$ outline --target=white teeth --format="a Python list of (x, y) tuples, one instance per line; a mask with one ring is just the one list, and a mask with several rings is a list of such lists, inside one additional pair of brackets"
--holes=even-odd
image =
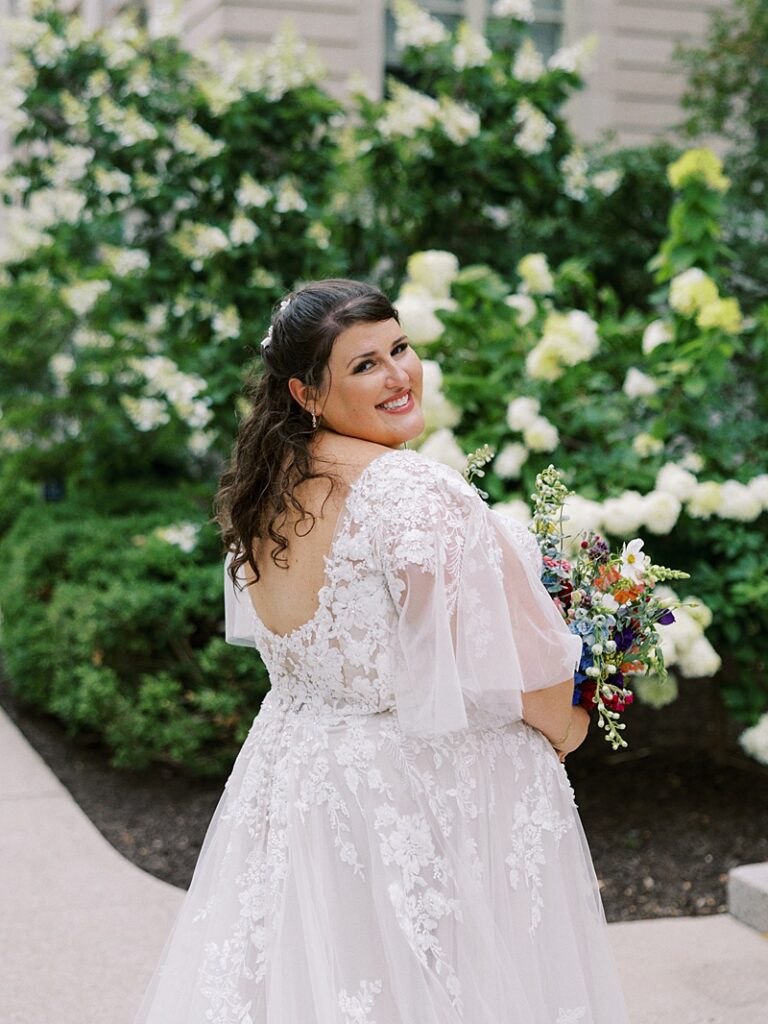
[(410, 392), (400, 399), (392, 402), (380, 405), (383, 409), (391, 409), (403, 407), (404, 405), (408, 403), (410, 396)]

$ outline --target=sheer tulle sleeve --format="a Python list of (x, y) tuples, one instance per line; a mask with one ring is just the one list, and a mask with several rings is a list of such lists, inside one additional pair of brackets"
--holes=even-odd
[[(228, 644), (255, 647), (253, 623), (253, 615), (249, 604), (250, 600), (247, 589), (236, 590), (229, 572), (229, 566), (233, 557), (233, 552), (228, 552), (224, 562), (224, 595), (225, 617), (225, 639)], [(242, 567), (238, 578), (242, 579)]]
[(535, 540), (523, 528), (491, 510), (460, 474), (423, 456), (398, 467), (398, 478), (383, 497), (378, 516), (378, 553), (390, 593), (398, 609), (396, 703), (400, 726), (406, 734), (428, 736), (466, 729), (470, 706), (511, 721), (522, 718), (521, 693), (554, 685), (572, 677), (578, 664), (582, 640), (569, 631), (540, 580), (540, 558)]

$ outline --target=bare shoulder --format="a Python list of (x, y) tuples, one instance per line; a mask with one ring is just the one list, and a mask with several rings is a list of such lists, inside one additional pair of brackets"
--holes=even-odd
[(394, 450), (388, 446), (358, 438), (336, 435), (332, 437), (329, 435), (324, 437), (315, 444), (313, 454), (316, 470), (332, 472), (347, 482), (353, 479), (371, 462), (382, 455)]

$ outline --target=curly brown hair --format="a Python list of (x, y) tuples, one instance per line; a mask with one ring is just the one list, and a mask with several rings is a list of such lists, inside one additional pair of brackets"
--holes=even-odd
[(299, 523), (309, 516), (314, 527), (316, 517), (303, 507), (293, 491), (306, 480), (324, 477), (331, 481), (331, 494), (336, 480), (330, 473), (314, 473), (309, 442), (314, 430), (310, 413), (292, 397), (287, 383), (294, 376), (313, 389), (330, 382), (329, 359), (335, 339), (345, 329), (359, 323), (371, 323), (400, 318), (393, 304), (378, 288), (364, 282), (340, 278), (311, 281), (285, 296), (273, 310), (270, 327), (262, 346), (263, 371), (256, 370), (245, 383), (243, 393), (252, 404), (249, 414), (241, 421), (230, 461), (220, 479), (214, 507), (225, 550), (235, 552), (228, 570), (237, 588), (239, 568), (247, 561), (254, 573), (254, 583), (261, 577), (253, 552), (253, 540), (268, 536), (276, 543), (270, 553), (277, 567), (288, 568), (284, 553), (289, 540), (275, 528), (275, 523), (291, 509), (299, 514)]

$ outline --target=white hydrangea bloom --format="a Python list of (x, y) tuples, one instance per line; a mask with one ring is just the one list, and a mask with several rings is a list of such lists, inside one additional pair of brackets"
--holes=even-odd
[(418, 131), (433, 128), (439, 121), (441, 113), (440, 103), (432, 97), (413, 89), (392, 78), (389, 83), (391, 98), (385, 105), (385, 112), (376, 122), (376, 129), (384, 139), (400, 137), (413, 138)]
[(659, 346), (671, 342), (674, 338), (674, 332), (671, 324), (661, 319), (657, 319), (649, 324), (645, 329), (642, 339), (642, 350), (643, 354), (648, 355)]
[(510, 499), (505, 501), (495, 503), (492, 507), (492, 510), (510, 518), (526, 526), (532, 521), (532, 513), (530, 508), (524, 500), (520, 499)]
[(50, 184), (57, 188), (65, 188), (81, 180), (94, 160), (95, 155), (94, 150), (89, 146), (73, 145), (66, 144), (54, 139), (51, 143), (51, 166), (44, 171)]
[(768, 711), (758, 718), (758, 722), (741, 733), (738, 741), (745, 753), (764, 765), (768, 765)]
[(529, 449), (538, 452), (550, 452), (555, 450), (559, 443), (559, 434), (557, 428), (543, 416), (538, 416), (525, 427), (523, 433), (523, 441)]
[(293, 178), (285, 177), (276, 183), (275, 190), (275, 210), (280, 213), (292, 211), (302, 212), (307, 209), (307, 202), (301, 195)]
[(633, 490), (626, 490), (619, 496), (606, 499), (602, 506), (602, 521), (605, 529), (611, 534), (624, 537), (635, 534), (642, 525), (644, 512), (641, 493)]
[(69, 286), (62, 287), (60, 293), (62, 299), (78, 316), (84, 316), (91, 311), (100, 296), (110, 290), (111, 285), (109, 281), (103, 280), (79, 281)]
[(62, 221), (73, 224), (79, 220), (87, 202), (85, 194), (74, 189), (62, 188), (46, 188), (35, 191), (28, 199), (26, 210), (30, 223), (39, 229), (44, 229)]
[(191, 553), (196, 546), (200, 525), (189, 522), (181, 522), (164, 528), (157, 527), (153, 532), (155, 536), (169, 544), (176, 546), (185, 553)]
[(216, 310), (211, 319), (212, 327), (215, 335), (218, 340), (229, 339), (235, 339), (239, 337), (241, 332), (241, 319), (238, 311), (234, 305), (230, 304), (227, 308)]
[(5, 208), (4, 215), (3, 231), (0, 235), (0, 264), (23, 260), (33, 253), (39, 248), (52, 242), (52, 236), (39, 228), (31, 221), (28, 210), (20, 207)]
[(457, 40), (452, 52), (453, 65), (456, 71), (461, 71), (469, 67), (483, 66), (491, 57), (491, 51), (483, 35), (476, 30), (466, 21), (462, 21), (457, 32)]
[(100, 332), (84, 326), (80, 326), (73, 331), (71, 338), (72, 345), (76, 348), (87, 349), (87, 348), (104, 349), (108, 349), (112, 347), (114, 343), (114, 337), (106, 332)]
[(522, 21), (531, 22), (534, 18), (533, 0), (495, 0), (491, 12), (492, 17), (510, 17)]
[(430, 435), (421, 445), (419, 450), (426, 455), (460, 472), (466, 467), (466, 456), (459, 446), (452, 431), (448, 428), (441, 428)]
[[(679, 691), (677, 680), (673, 674), (668, 674), (664, 677), (653, 673), (646, 675), (636, 675), (632, 677), (631, 688), (638, 696), (641, 702), (657, 710), (663, 708), (677, 699)], [(662, 631), (667, 627), (661, 627)]]
[(540, 403), (538, 399), (521, 395), (508, 403), (506, 413), (506, 421), (510, 429), (522, 431), (532, 424), (539, 415), (540, 409)]
[(520, 326), (525, 326), (533, 320), (537, 313), (537, 307), (535, 302), (527, 293), (507, 295), (503, 301), (517, 312), (517, 321)]
[(722, 504), (722, 487), (717, 481), (704, 481), (695, 485), (686, 502), (686, 511), (692, 518), (708, 519), (714, 514), (719, 514)]
[(718, 289), (714, 282), (706, 273), (699, 268), (693, 267), (674, 277), (670, 283), (669, 302), (672, 308), (683, 315), (691, 315), (708, 303), (715, 301), (718, 297)]
[(187, 443), (187, 447), (190, 453), (196, 457), (202, 457), (209, 451), (216, 435), (211, 431), (193, 430), (190, 434)]
[(50, 371), (59, 387), (64, 386), (67, 382), (69, 377), (76, 367), (76, 362), (70, 353), (55, 353), (50, 359), (48, 365)]
[(560, 352), (554, 339), (544, 337), (527, 355), (525, 361), (525, 368), (527, 376), (535, 380), (544, 380), (550, 382), (554, 382), (562, 376), (564, 371), (560, 358)]
[(581, 202), (587, 198), (589, 183), (589, 165), (581, 147), (575, 147), (573, 151), (564, 157), (559, 166), (563, 177), (563, 188), (565, 195), (574, 200)]
[(560, 70), (581, 75), (585, 74), (589, 69), (596, 49), (598, 40), (596, 35), (590, 35), (578, 41), (574, 44), (560, 48), (547, 62), (548, 70)]
[(219, 154), (225, 147), (225, 141), (217, 140), (187, 118), (181, 118), (176, 124), (171, 134), (177, 150), (194, 156), (201, 160), (208, 159)]
[(673, 529), (679, 517), (682, 507), (682, 502), (671, 493), (663, 491), (653, 491), (646, 494), (643, 498), (643, 522), (649, 531), (658, 535), (666, 535)]
[(553, 381), (562, 376), (564, 366), (572, 366), (592, 358), (600, 346), (596, 323), (585, 311), (573, 310), (565, 314), (553, 312), (548, 315), (544, 325), (542, 338), (526, 357), (526, 371), (531, 378)]
[(530, 253), (519, 260), (516, 268), (522, 282), (521, 291), (525, 294), (550, 294), (554, 291), (555, 283), (545, 253)]
[(693, 451), (690, 451), (678, 459), (678, 465), (694, 473), (700, 472), (704, 466), (704, 460), (699, 454)]
[(697, 481), (694, 475), (677, 464), (670, 462), (661, 467), (657, 474), (655, 482), (655, 490), (664, 491), (672, 494), (681, 501), (688, 501), (692, 496), (697, 485)]
[(657, 438), (646, 432), (640, 432), (632, 439), (632, 447), (634, 452), (641, 458), (660, 453), (664, 448), (664, 442)]
[(623, 172), (618, 169), (607, 169), (593, 174), (591, 178), (591, 184), (594, 189), (606, 196), (610, 196), (617, 190), (623, 179)]
[(155, 0), (150, 7), (150, 14), (147, 25), (147, 32), (150, 38), (175, 37), (181, 36), (184, 26), (184, 21), (182, 7), (180, 0)]
[(531, 155), (538, 155), (544, 151), (549, 140), (555, 132), (555, 125), (545, 116), (543, 112), (528, 100), (524, 98), (519, 101), (515, 110), (514, 119), (519, 128), (515, 136), (515, 142), (522, 151)]
[(749, 481), (748, 486), (753, 495), (761, 504), (763, 510), (768, 510), (768, 474), (760, 474)]
[(273, 198), (272, 193), (269, 188), (258, 183), (251, 175), (244, 173), (240, 178), (238, 187), (235, 193), (235, 197), (238, 204), (243, 207), (253, 207), (262, 208)]
[(705, 635), (701, 634), (687, 647), (678, 652), (677, 665), (683, 676), (687, 678), (696, 678), (714, 675), (720, 669), (722, 662), (720, 657)]
[(436, 298), (449, 298), (451, 284), (458, 274), (459, 270), (458, 258), (452, 252), (441, 250), (423, 250), (412, 254), (407, 260), (407, 274), (410, 281), (427, 289), (430, 295)]
[(713, 615), (709, 607), (700, 599), (691, 594), (686, 597), (686, 614), (697, 623), (702, 630), (707, 629), (713, 620)]
[(310, 45), (298, 35), (294, 19), (286, 16), (272, 41), (264, 50), (240, 52), (230, 45), (218, 43), (215, 50), (206, 55), (208, 62), (230, 82), (245, 90), (264, 93), (270, 102), (278, 102), (288, 91), (319, 82), (326, 75), (326, 68), (320, 57), (316, 46)]
[(498, 228), (503, 229), (509, 226), (513, 220), (510, 211), (506, 207), (497, 205), (486, 204), (481, 209), (482, 215), (493, 223)]
[(531, 38), (526, 36), (515, 57), (512, 68), (512, 75), (518, 81), (531, 83), (537, 81), (545, 72), (545, 65), (542, 57)]
[(131, 176), (117, 169), (107, 169), (101, 166), (97, 166), (94, 170), (94, 176), (95, 182), (99, 190), (105, 194), (109, 194), (116, 193), (124, 195), (130, 195), (132, 187)]
[(212, 225), (200, 224), (189, 221), (184, 221), (175, 233), (170, 237), (170, 241), (189, 262), (194, 270), (201, 270), (205, 260), (230, 247), (230, 241), (226, 233), (220, 228)]
[(750, 522), (756, 519), (763, 511), (762, 503), (756, 494), (746, 485), (734, 480), (729, 480), (722, 484), (720, 493), (721, 501), (718, 515), (723, 518), (746, 522)]
[(120, 403), (137, 429), (143, 432), (154, 430), (159, 426), (169, 422), (170, 416), (165, 403), (157, 398), (137, 398), (126, 395), (120, 395)]
[(479, 134), (481, 126), (479, 114), (467, 104), (455, 101), (442, 95), (439, 102), (441, 114), (439, 122), (446, 136), (457, 145), (462, 145)]
[(521, 468), (529, 456), (529, 452), (525, 445), (517, 442), (507, 444), (498, 452), (493, 461), (493, 470), (502, 479), (516, 479), (520, 477)]
[(255, 222), (243, 214), (237, 214), (233, 219), (229, 228), (229, 237), (233, 245), (237, 246), (250, 244), (261, 234), (261, 230)]
[(99, 248), (99, 256), (112, 273), (120, 277), (148, 269), (150, 262), (148, 253), (143, 250), (110, 245), (103, 243)]
[(448, 39), (448, 33), (444, 25), (437, 19), (432, 17), (412, 0), (394, 0), (393, 11), (396, 26), (394, 39), (395, 45), (398, 49), (404, 49), (410, 47), (421, 48), (438, 44)]
[(436, 315), (436, 310), (442, 308), (455, 308), (455, 301), (447, 299), (436, 299), (424, 286), (411, 283), (405, 283), (394, 303), (397, 309), (403, 331), (414, 345), (431, 344), (439, 338), (445, 329), (445, 325)]
[(461, 410), (450, 402), (442, 392), (442, 370), (436, 361), (425, 358), (422, 362), (423, 377), (421, 406), (425, 422), (425, 433), (431, 433), (443, 428), (456, 426), (461, 418)]
[(626, 375), (623, 385), (623, 391), (630, 398), (635, 398), (651, 396), (657, 392), (658, 388), (657, 382), (650, 376), (644, 373), (636, 367), (630, 367)]

